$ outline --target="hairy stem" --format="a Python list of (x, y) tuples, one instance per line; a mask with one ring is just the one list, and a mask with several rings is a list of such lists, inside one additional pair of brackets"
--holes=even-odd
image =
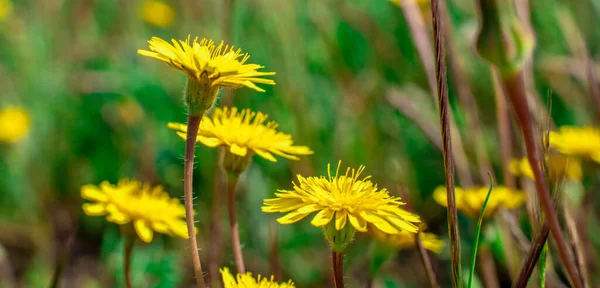
[(132, 288), (131, 275), (130, 277), (131, 263), (132, 253), (135, 241), (135, 237), (131, 235), (126, 235), (125, 237), (124, 258), (124, 266), (125, 286), (128, 288)]
[(205, 286), (196, 237), (194, 218), (193, 193), (193, 175), (194, 153), (196, 144), (196, 140), (201, 120), (203, 115), (194, 115), (190, 114), (188, 117), (186, 141), (185, 142), (184, 171), (184, 195), (186, 215), (186, 220), (189, 238), (189, 244), (191, 249), (194, 272), (198, 288), (204, 288)]
[(343, 252), (336, 252), (332, 250), (332, 261), (334, 277), (334, 282), (335, 288), (344, 288), (343, 269)]
[(444, 42), (442, 30), (443, 29), (440, 11), (440, 5), (439, 0), (432, 0), (431, 2), (434, 34), (436, 63), (436, 72), (439, 112), (441, 127), (441, 132), (443, 147), (444, 165), (445, 169), (448, 210), (448, 226), (451, 249), (452, 271), (452, 279), (453, 287), (462, 287), (461, 272), (460, 237), (459, 232), (457, 211), (455, 199), (454, 186), (454, 165), (452, 155), (452, 143), (449, 119), (449, 112), (448, 93), (446, 79), (446, 67)]
[(581, 280), (574, 264), (570, 257), (568, 247), (562, 235), (560, 226), (553, 202), (550, 196), (549, 188), (540, 166), (540, 155), (536, 140), (536, 137), (529, 107), (527, 103), (524, 80), (522, 70), (512, 75), (508, 76), (503, 79), (503, 83), (506, 91), (509, 96), (512, 103), (520, 126), (525, 144), (528, 159), (534, 175), (537, 194), (546, 219), (549, 225), (551, 234), (557, 245), (561, 261), (564, 265), (571, 281), (576, 288), (582, 288)]
[(241, 246), (240, 242), (239, 231), (239, 227), (236, 214), (236, 206), (235, 195), (237, 184), (239, 178), (239, 174), (230, 173), (228, 187), (228, 207), (230, 230), (232, 244), (232, 248), (234, 256), (238, 274), (245, 274), (245, 268)]

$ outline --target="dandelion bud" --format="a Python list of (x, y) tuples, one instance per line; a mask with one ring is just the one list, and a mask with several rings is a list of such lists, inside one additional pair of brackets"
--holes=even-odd
[(476, 47), (477, 51), (481, 57), (495, 66), (504, 75), (510, 75), (521, 69), (524, 62), (531, 53), (535, 45), (535, 38), (529, 27), (519, 19), (515, 9), (514, 0), (479, 0), (480, 29), (476, 41)]

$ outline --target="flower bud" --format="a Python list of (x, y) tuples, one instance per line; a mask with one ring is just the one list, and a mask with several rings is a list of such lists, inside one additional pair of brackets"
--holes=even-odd
[(188, 77), (184, 93), (184, 101), (188, 108), (188, 113), (191, 115), (202, 115), (214, 105), (219, 90), (219, 86), (213, 86), (209, 81), (206, 70), (200, 75), (199, 79)]
[(352, 225), (345, 225), (338, 231), (335, 226), (335, 221), (331, 221), (330, 223), (323, 227), (326, 239), (327, 239), (331, 246), (332, 251), (338, 253), (343, 252), (346, 247), (353, 240), (356, 231)]
[(476, 41), (476, 47), (477, 51), (481, 57), (496, 67), (502, 75), (510, 75), (520, 70), (523, 64), (535, 47), (535, 38), (529, 27), (519, 19), (515, 7), (514, 0), (478, 0), (480, 21), (481, 26), (478, 33)]

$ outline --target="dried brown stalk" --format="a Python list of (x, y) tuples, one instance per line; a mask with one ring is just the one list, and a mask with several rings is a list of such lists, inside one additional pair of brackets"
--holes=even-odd
[[(417, 5), (413, 0), (402, 1), (402, 9), (408, 24), (410, 33), (425, 71), (432, 96), (439, 106), (439, 101), (436, 95), (437, 91), (436, 76), (436, 63), (433, 62), (434, 55), (428, 32), (425, 26), (424, 21)], [(455, 134), (450, 135), (454, 146), (452, 150), (450, 150), (453, 154), (458, 176), (460, 183), (466, 186), (471, 186), (473, 182), (463, 142), (459, 134), (458, 128), (453, 118), (451, 110), (449, 113), (449, 119), (450, 131), (454, 131)]]
[(461, 272), (460, 237), (459, 231), (457, 211), (455, 199), (454, 182), (454, 164), (452, 154), (452, 142), (449, 119), (449, 112), (448, 93), (446, 79), (446, 57), (444, 45), (443, 32), (444, 27), (442, 25), (439, 0), (432, 0), (431, 2), (435, 49), (437, 89), (443, 147), (444, 163), (446, 179), (446, 184), (448, 208), (448, 226), (451, 250), (452, 270), (452, 279), (453, 287), (462, 287)]
[(560, 257), (570, 277), (572, 282), (576, 288), (582, 287), (578, 273), (574, 264), (571, 260), (568, 247), (562, 235), (560, 226), (550, 194), (548, 185), (540, 167), (540, 155), (536, 139), (536, 135), (531, 115), (527, 101), (523, 72), (519, 71), (503, 79), (503, 85), (511, 100), (518, 121), (520, 125), (527, 152), (527, 156), (534, 175), (537, 194), (552, 235), (557, 245)]
[(544, 223), (540, 231), (534, 238), (532, 242), (529, 250), (522, 267), (519, 272), (519, 275), (513, 283), (512, 288), (525, 288), (537, 263), (550, 232), (548, 222), (544, 222)]

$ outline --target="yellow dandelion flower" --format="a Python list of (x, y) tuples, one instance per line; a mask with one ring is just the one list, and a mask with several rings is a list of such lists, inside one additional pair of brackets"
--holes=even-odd
[(263, 93), (265, 91), (254, 84), (256, 83), (274, 85), (274, 80), (262, 78), (264, 76), (275, 75), (275, 72), (258, 72), (257, 70), (265, 67), (257, 64), (250, 64), (246, 63), (250, 56), (246, 53), (242, 53), (241, 49), (234, 50), (234, 47), (226, 45), (222, 42), (217, 46), (213, 40), (204, 38), (198, 42), (196, 37), (191, 43), (189, 35), (187, 40), (178, 40), (172, 39), (172, 45), (161, 38), (155, 37), (148, 41), (150, 51), (146, 50), (138, 50), (138, 54), (160, 60), (168, 64), (175, 69), (182, 71), (190, 78), (198, 81), (201, 85), (216, 89), (221, 87), (234, 88), (247, 87)]
[[(417, 3), (417, 5), (421, 7), (426, 8), (427, 4), (428, 6), (430, 2), (429, 0), (415, 0), (415, 3)], [(390, 2), (397, 5), (397, 6), (401, 6), (403, 1), (401, 0), (387, 0)]]
[(295, 288), (294, 283), (290, 280), (287, 282), (278, 283), (274, 281), (274, 275), (269, 278), (261, 277), (259, 274), (257, 278), (252, 277), (252, 273), (248, 272), (244, 274), (237, 274), (235, 278), (230, 272), (228, 268), (221, 268), (220, 272), (222, 276), (223, 286), (225, 288)]
[(0, 142), (12, 143), (16, 142), (28, 134), (30, 127), (30, 119), (28, 113), (22, 109), (17, 107), (7, 107), (0, 111)]
[(90, 216), (105, 216), (108, 221), (123, 225), (132, 222), (136, 232), (140, 239), (147, 243), (151, 242), (153, 235), (153, 231), (186, 239), (188, 235), (185, 219), (185, 209), (178, 199), (169, 197), (161, 186), (152, 187), (148, 184), (143, 184), (135, 180), (123, 179), (116, 186), (104, 181), (99, 186), (91, 185), (86, 185), (81, 188), (81, 197), (92, 202), (82, 204), (83, 211)]
[(145, 1), (143, 5), (140, 10), (140, 16), (142, 20), (149, 24), (159, 27), (167, 27), (171, 26), (176, 15), (175, 9), (166, 3), (161, 1), (152, 1)]
[[(307, 146), (293, 146), (292, 136), (281, 132), (277, 131), (278, 124), (273, 121), (266, 122), (269, 115), (259, 112), (253, 112), (249, 109), (245, 109), (240, 111), (236, 108), (226, 108), (216, 108), (211, 117), (205, 116), (203, 118), (198, 132), (197, 141), (209, 147), (216, 147), (221, 146), (226, 147), (228, 152), (233, 155), (242, 158), (249, 158), (252, 154), (256, 154), (263, 158), (276, 163), (276, 159), (273, 154), (292, 160), (296, 160), (300, 159), (296, 155), (309, 155), (313, 153)], [(182, 139), (186, 139), (187, 125), (178, 123), (168, 123), (168, 127), (177, 131), (177, 133)]]
[(305, 177), (298, 175), (298, 184), (294, 183), (294, 190), (280, 190), (275, 194), (277, 198), (264, 200), (263, 212), (276, 212), (289, 213), (276, 220), (281, 224), (290, 224), (300, 221), (311, 213), (318, 212), (310, 223), (317, 227), (323, 227), (334, 221), (336, 230), (340, 230), (347, 226), (352, 227), (358, 231), (365, 232), (370, 225), (388, 234), (398, 234), (404, 231), (415, 233), (419, 230), (415, 224), (420, 222), (420, 217), (399, 207), (405, 203), (401, 202), (401, 198), (391, 196), (386, 189), (380, 189), (366, 177), (361, 180), (359, 178), (365, 167), (361, 166), (356, 170), (348, 168), (343, 176), (338, 173), (342, 161), (339, 161), (335, 176), (331, 176), (330, 165), (328, 165), (328, 177)]
[[(488, 193), (490, 187), (479, 187), (464, 189), (459, 187), (455, 187), (455, 197), (457, 209), (472, 219), (478, 219), (479, 215)], [(504, 186), (496, 186), (494, 187), (485, 211), (484, 218), (492, 217), (500, 207), (510, 209), (518, 207), (524, 203), (526, 198), (525, 194), (520, 191), (514, 191)], [(445, 186), (439, 186), (434, 192), (433, 197), (439, 204), (447, 207), (447, 194)]]
[[(375, 228), (369, 230), (375, 237), (377, 239), (382, 242), (392, 246), (396, 249), (401, 250), (416, 247), (416, 241), (415, 235), (418, 235), (407, 231), (403, 231), (397, 234), (388, 234)], [(439, 239), (438, 236), (432, 233), (421, 232), (418, 234), (424, 248), (433, 252), (439, 254), (444, 246), (445, 246), (445, 242)], [(422, 227), (420, 230), (424, 230)]]
[(559, 151), (561, 154), (588, 157), (597, 162), (600, 163), (600, 129), (593, 127), (583, 127), (563, 126), (557, 131), (550, 131), (549, 146)]
[[(559, 179), (563, 177), (566, 177), (571, 180), (575, 181), (579, 181), (583, 178), (583, 173), (580, 160), (574, 157), (570, 157), (562, 155), (552, 155), (548, 157), (548, 166), (550, 179)], [(516, 176), (523, 176), (533, 180), (534, 178), (533, 172), (527, 158), (524, 158), (511, 160), (509, 169), (511, 173)]]
[(13, 10), (13, 5), (11, 1), (9, 0), (0, 0), (0, 21), (1, 21), (5, 19), (12, 14)]

